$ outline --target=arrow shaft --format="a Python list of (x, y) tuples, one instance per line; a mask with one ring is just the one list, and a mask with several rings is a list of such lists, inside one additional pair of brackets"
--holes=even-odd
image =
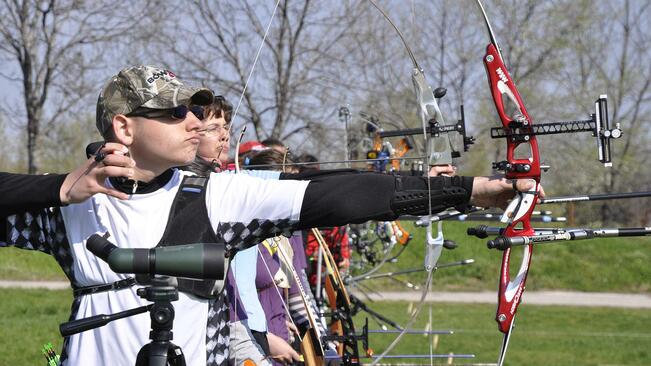
[(299, 162), (283, 164), (275, 164), (253, 165), (245, 165), (244, 168), (246, 169), (267, 168), (272, 167), (295, 166), (315, 165), (332, 164), (357, 163), (400, 160), (422, 160), (427, 158), (419, 155), (415, 157), (411, 157), (391, 158), (391, 157), (371, 159), (360, 159), (342, 160), (338, 160), (318, 162)]
[(592, 201), (615, 199), (627, 199), (645, 197), (651, 197), (651, 191), (644, 191), (640, 192), (614, 193), (585, 195), (565, 196), (553, 197), (542, 199), (540, 204), (564, 203), (567, 202)]
[[(415, 269), (410, 269), (399, 271), (376, 274), (356, 277), (354, 277), (349, 281), (356, 282), (366, 280), (381, 278), (413, 273), (418, 272), (427, 271), (423, 268), (413, 268)], [(454, 262), (436, 265), (434, 269), (440, 269), (470, 264), (475, 261), (469, 260), (462, 260)]]

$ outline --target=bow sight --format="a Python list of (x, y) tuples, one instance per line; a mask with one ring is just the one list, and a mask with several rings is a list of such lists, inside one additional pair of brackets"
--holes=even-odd
[[(601, 95), (595, 102), (595, 113), (591, 114), (591, 118), (586, 120), (564, 121), (536, 124), (530, 124), (526, 118), (515, 118), (509, 123), (508, 127), (495, 127), (491, 128), (491, 138), (495, 139), (500, 138), (507, 138), (513, 143), (525, 143), (529, 141), (531, 136), (585, 132), (591, 132), (596, 139), (599, 161), (607, 167), (612, 167), (611, 152), (611, 140), (620, 138), (622, 134), (619, 123), (616, 123), (616, 127), (611, 129), (608, 113), (607, 100), (607, 95)], [(522, 173), (531, 171), (531, 165), (527, 163), (518, 163), (512, 164), (507, 161), (493, 162), (493, 169), (509, 172), (507, 171)]]
[[(443, 124), (440, 112), (431, 112), (429, 106), (433, 105), (425, 99), (419, 98), (421, 105), (420, 110), (427, 110), (426, 115), (431, 116), (428, 120), (426, 129), (420, 128), (404, 129), (378, 132), (381, 138), (389, 137), (427, 134), (431, 139), (429, 140), (432, 144), (445, 133), (456, 132), (462, 136), (464, 153), (468, 151), (470, 145), (474, 144), (475, 140), (474, 136), (468, 136), (465, 123), (465, 118), (463, 105), (460, 105), (460, 119), (454, 124), (447, 125)], [(461, 156), (460, 152), (455, 149), (448, 137), (447, 146), (437, 146), (438, 149), (433, 146), (431, 150), (432, 153), (431, 160), (443, 164), (451, 164), (450, 158), (457, 158)], [(423, 78), (419, 78), (415, 75), (413, 79), (418, 95), (431, 94), (435, 99), (439, 100), (446, 94), (447, 90), (441, 87), (435, 89), (433, 93)], [(449, 148), (449, 159), (441, 154)], [(429, 93), (423, 92), (429, 89)], [(438, 111), (438, 107), (434, 110)]]

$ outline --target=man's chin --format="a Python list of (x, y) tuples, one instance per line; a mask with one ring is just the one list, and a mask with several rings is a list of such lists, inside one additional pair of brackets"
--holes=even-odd
[(194, 160), (194, 158), (188, 160), (186, 160), (179, 163), (178, 166), (186, 166), (191, 164)]
[(185, 166), (191, 164), (194, 160), (196, 155), (195, 154), (191, 154), (193, 155), (183, 157), (178, 159), (175, 163), (178, 165), (176, 166)]

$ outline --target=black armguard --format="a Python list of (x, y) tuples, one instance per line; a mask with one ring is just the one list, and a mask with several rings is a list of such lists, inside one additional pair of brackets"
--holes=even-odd
[[(398, 215), (426, 215), (444, 210), (450, 207), (454, 207), (461, 211), (465, 210), (471, 195), (472, 191), (473, 178), (460, 176), (454, 177), (431, 177), (429, 190), (428, 192), (427, 177), (400, 176), (396, 176), (396, 188), (394, 197), (391, 203), (391, 208), (394, 213)], [(429, 199), (431, 196), (431, 212)]]
[[(370, 220), (391, 221), (402, 215), (427, 215), (430, 208), (427, 177), (403, 176), (369, 173), (359, 173), (357, 174), (337, 174), (317, 176), (311, 179), (304, 196), (298, 229), (304, 229), (315, 227), (341, 226), (350, 223), (360, 223)], [(468, 204), (472, 190), (473, 177), (432, 177), (430, 178), (432, 214), (450, 207), (461, 209)]]

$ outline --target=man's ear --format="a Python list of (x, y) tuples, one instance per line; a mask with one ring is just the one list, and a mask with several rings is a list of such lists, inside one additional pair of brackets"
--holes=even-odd
[(133, 120), (130, 118), (122, 114), (117, 114), (119, 115), (114, 116), (112, 122), (113, 135), (114, 135), (116, 141), (128, 147), (132, 144), (133, 140)]

